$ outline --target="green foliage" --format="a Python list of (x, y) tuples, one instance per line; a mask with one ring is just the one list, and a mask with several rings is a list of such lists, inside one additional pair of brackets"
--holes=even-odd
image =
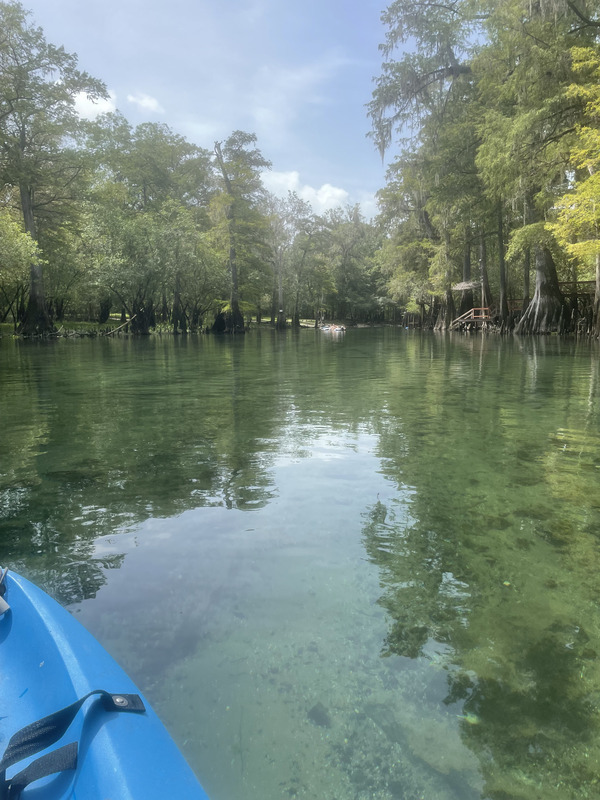
[[(565, 264), (567, 255), (578, 257), (587, 275), (591, 258), (597, 254), (596, 175), (600, 150), (598, 24), (574, 3), (544, 2), (537, 4), (516, 0), (500, 3), (464, 0), (442, 6), (424, 0), (413, 5), (401, 0), (392, 3), (382, 17), (388, 32), (382, 50), (387, 58), (370, 107), (374, 137), (380, 148), (392, 145), (395, 126), (399, 137), (413, 126), (413, 144), (389, 168), (387, 188), (380, 193), (381, 223), (399, 249), (411, 242), (431, 241), (427, 269), (420, 269), (422, 291), (443, 289), (473, 258), (473, 248), (477, 245), (483, 274), (489, 254), (495, 259), (490, 280), (500, 286), (502, 318), (506, 319), (506, 272), (503, 255), (507, 242), (513, 270), (511, 286), (520, 280), (516, 265), (529, 265), (528, 249), (539, 246), (554, 254), (551, 260), (536, 259), (536, 268), (550, 271), (538, 284), (549, 295), (557, 291), (554, 264)], [(400, 272), (389, 278), (388, 291), (407, 294)], [(400, 45), (412, 45), (402, 52)]]
[(269, 196), (266, 201), (265, 211), (269, 222), (268, 242), (273, 275), (273, 283), (270, 301), (272, 318), (277, 320), (278, 327), (285, 327), (288, 314), (292, 313), (294, 326), (299, 325), (299, 310), (301, 304), (306, 304), (309, 300), (307, 279), (310, 263), (315, 251), (318, 239), (317, 235), (318, 223), (310, 205), (293, 192), (288, 192), (288, 196), (284, 199)]
[(570, 190), (556, 200), (554, 217), (548, 226), (564, 249), (582, 267), (581, 278), (593, 278), (596, 260), (600, 253), (600, 210), (597, 206), (600, 192), (600, 178), (597, 170), (600, 165), (600, 89), (597, 82), (600, 77), (600, 54), (596, 48), (574, 47), (571, 52), (573, 61), (573, 70), (577, 81), (567, 86), (566, 95), (583, 105), (583, 115), (576, 129), (576, 134), (570, 156), (574, 179)]
[(37, 245), (28, 233), (24, 232), (21, 224), (15, 221), (12, 214), (6, 209), (0, 208), (0, 323), (10, 316), (15, 326), (17, 321), (18, 305), (24, 298), (29, 278), (30, 263), (40, 258), (39, 250)]
[(363, 320), (376, 318), (379, 314), (373, 257), (379, 243), (375, 228), (366, 222), (360, 213), (360, 209), (356, 206), (343, 210), (337, 209), (326, 214), (324, 220), (325, 225), (326, 261), (331, 272), (334, 289), (325, 299), (333, 317)]
[[(373, 121), (373, 136), (382, 155), (390, 145), (395, 131), (401, 130), (404, 125), (417, 126), (432, 113), (443, 112), (449, 96), (460, 92), (461, 83), (470, 76), (469, 54), (473, 49), (480, 22), (471, 12), (468, 0), (461, 0), (444, 6), (430, 0), (394, 0), (381, 16), (386, 29), (386, 40), (380, 49), (388, 60), (384, 62), (369, 108), (369, 115)], [(403, 54), (399, 60), (391, 59), (399, 50)]]
[[(84, 126), (76, 111), (76, 99), (81, 93), (92, 99), (108, 96), (102, 82), (77, 69), (77, 57), (47, 42), (41, 29), (30, 24), (27, 13), (19, 3), (0, 2), (0, 166), (0, 184), (19, 196), (25, 230), (43, 245), (42, 231), (52, 229), (77, 213), (77, 202), (81, 200), (89, 164), (84, 154), (77, 149)], [(53, 327), (46, 308), (41, 261), (32, 263), (29, 300), (23, 326), (24, 332), (43, 332)]]
[[(104, 84), (77, 68), (77, 57), (49, 43), (19, 2), (0, 2), (0, 196), (6, 208), (19, 208), (17, 227), (9, 230), (3, 217), (0, 316), (11, 313), (27, 333), (40, 333), (65, 316), (106, 322), (111, 312), (133, 319), (132, 330), (145, 333), (160, 324), (181, 333), (211, 322), (210, 316), (227, 301), (231, 311), (258, 311), (273, 294), (274, 274), (295, 320), (333, 303), (343, 312), (365, 314), (380, 303), (380, 280), (373, 268), (374, 230), (359, 217), (358, 210), (319, 220), (298, 196), (278, 205), (268, 204), (260, 173), (271, 166), (258, 147), (255, 134), (236, 130), (210, 153), (162, 124), (144, 123), (134, 128), (120, 113), (106, 114), (91, 122), (79, 118), (75, 103), (82, 93), (92, 100), (108, 96)], [(36, 240), (34, 251), (14, 255), (15, 246)]]
[(411, 240), (404, 244), (398, 244), (391, 240), (387, 240), (377, 254), (377, 261), (381, 274), (386, 282), (391, 297), (408, 311), (429, 301), (433, 288), (428, 278), (428, 271), (434, 248), (431, 242), (426, 240)]
[(257, 136), (236, 130), (224, 143), (216, 142), (214, 147), (215, 165), (219, 194), (212, 206), (216, 223), (220, 228), (224, 249), (224, 256), (230, 276), (230, 303), (232, 311), (227, 326), (227, 331), (240, 332), (244, 329), (243, 315), (240, 306), (240, 298), (245, 289), (258, 300), (264, 290), (263, 275), (266, 279), (267, 271), (264, 267), (269, 260), (268, 243), (268, 220), (260, 206), (265, 194), (260, 175), (261, 170), (269, 168), (270, 164), (255, 146)]
[(12, 213), (7, 209), (0, 208), (0, 281), (4, 284), (17, 283), (26, 279), (28, 275), (30, 261), (40, 257), (37, 245), (28, 233), (24, 232), (21, 225), (15, 221)]
[(542, 222), (538, 222), (523, 226), (513, 231), (511, 235), (510, 244), (506, 254), (507, 260), (519, 260), (527, 251), (532, 249), (536, 246), (540, 246), (544, 248), (552, 249), (556, 244), (551, 232), (546, 224)]
[[(41, 29), (30, 24), (27, 13), (19, 3), (0, 2), (0, 29), (4, 32), (0, 41), (0, 129), (2, 133), (2, 146), (0, 152), (0, 179), (9, 186), (26, 187), (42, 193), (50, 193), (59, 186), (67, 187), (81, 167), (72, 160), (74, 143), (82, 130), (82, 123), (76, 112), (75, 102), (78, 95), (84, 93), (92, 100), (107, 96), (103, 83), (77, 69), (77, 57), (47, 42)], [(48, 197), (44, 196), (37, 201), (36, 210), (47, 205)]]
[(600, 210), (599, 205), (600, 175), (594, 173), (586, 179), (578, 182), (576, 189), (560, 198), (557, 203), (557, 214), (554, 222), (548, 225), (564, 249), (571, 255), (584, 264), (590, 264), (600, 252)]

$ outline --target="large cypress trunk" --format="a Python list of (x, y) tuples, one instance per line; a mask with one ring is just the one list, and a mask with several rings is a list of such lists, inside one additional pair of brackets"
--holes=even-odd
[[(24, 316), (17, 331), (24, 335), (31, 335), (48, 333), (54, 330), (46, 303), (43, 282), (43, 268), (39, 259), (35, 259), (30, 266), (30, 289), (28, 301)], [(25, 229), (36, 242), (37, 234), (33, 210), (33, 193), (30, 187), (22, 185), (20, 189), (20, 197)]]
[(155, 317), (153, 303), (151, 299), (146, 301), (143, 297), (137, 297), (132, 304), (132, 315), (130, 321), (130, 326), (131, 333), (139, 335), (149, 335), (151, 328), (155, 326)]
[(545, 334), (554, 331), (562, 332), (566, 326), (568, 312), (564, 298), (559, 287), (555, 264), (550, 251), (541, 245), (536, 245), (534, 249), (535, 260), (536, 280), (534, 296), (514, 331), (518, 334)]
[(215, 152), (217, 159), (230, 200), (226, 215), (228, 222), (229, 248), (229, 266), (231, 281), (231, 290), (230, 311), (224, 314), (225, 328), (223, 332), (234, 333), (245, 333), (244, 319), (239, 306), (238, 276), (236, 246), (236, 220), (234, 208), (234, 195), (232, 186), (223, 158), (220, 143), (215, 142)]
[[(233, 333), (245, 333), (245, 328), (243, 316), (239, 306), (238, 277), (236, 252), (233, 240), (230, 246), (230, 253), (229, 260), (232, 285), (230, 306), (231, 308), (228, 318), (228, 332)], [(232, 230), (232, 237), (235, 235)]]
[(53, 324), (47, 309), (43, 287), (42, 266), (35, 262), (31, 264), (30, 273), (31, 278), (30, 283), (30, 290), (28, 302), (26, 307), (24, 317), (17, 331), (23, 335), (36, 335), (53, 332), (54, 328)]
[(595, 288), (593, 315), (593, 333), (595, 337), (600, 337), (600, 252), (596, 256)]

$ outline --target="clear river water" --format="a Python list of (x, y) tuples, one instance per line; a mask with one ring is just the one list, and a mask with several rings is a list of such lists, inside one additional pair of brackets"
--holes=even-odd
[(0, 339), (0, 563), (32, 579), (67, 606), (127, 670), (153, 704), (213, 800), (563, 800), (600, 797), (600, 367), (598, 346), (590, 342), (426, 334), (392, 328), (331, 333), (254, 331), (241, 338), (179, 337), (64, 339), (47, 343)]

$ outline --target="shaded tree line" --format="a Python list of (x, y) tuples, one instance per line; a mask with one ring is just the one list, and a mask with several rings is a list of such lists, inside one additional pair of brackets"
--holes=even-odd
[(579, 330), (600, 336), (600, 240), (596, 205), (600, 95), (598, 84), (600, 64), (598, 3), (573, 0), (518, 0), (507, 2), (457, 0), (441, 5), (428, 0), (395, 0), (381, 16), (387, 33), (381, 49), (385, 60), (369, 107), (374, 141), (382, 154), (396, 147), (384, 187), (380, 193), (381, 221), (387, 235), (377, 258), (392, 297), (417, 317), (445, 329), (456, 315), (473, 307), (488, 307), (499, 328), (528, 334)]
[(105, 84), (78, 69), (76, 57), (49, 43), (19, 2), (0, 2), (0, 320), (27, 336), (55, 330), (65, 319), (127, 324), (133, 333), (147, 333), (159, 323), (178, 334), (210, 327), (219, 332), (242, 332), (249, 317), (268, 318), (279, 327), (300, 324), (301, 317), (320, 318), (329, 314), (355, 321), (382, 319), (385, 309), (372, 294), (376, 232), (355, 207), (318, 216), (296, 195), (280, 200), (266, 193), (260, 174), (271, 166), (258, 147), (255, 135), (237, 130), (209, 150), (193, 144), (163, 124), (145, 123), (133, 128), (119, 112), (102, 115), (91, 123), (77, 115), (77, 101), (82, 95), (93, 102), (108, 97)]
[(159, 324), (177, 333), (208, 329), (241, 333), (251, 317), (282, 329), (303, 319), (341, 319), (351, 322), (410, 322), (447, 329), (456, 317), (474, 307), (487, 308), (498, 329), (532, 333), (580, 331), (600, 335), (600, 230), (596, 199), (600, 124), (599, 58), (597, 4), (554, 0), (502, 2), (456, 0), (442, 7), (428, 0), (394, 0), (382, 16), (386, 34), (382, 50), (385, 59), (369, 108), (374, 142), (382, 154), (395, 147), (375, 222), (366, 221), (358, 207), (339, 208), (319, 215), (294, 192), (281, 199), (267, 193), (260, 177), (270, 166), (252, 133), (237, 131), (208, 149), (195, 145), (163, 124), (146, 123), (133, 127), (118, 111), (87, 121), (76, 112), (79, 97), (94, 101), (107, 97), (105, 84), (78, 69), (76, 57), (49, 43), (19, 2), (0, 2), (0, 317), (26, 336), (55, 330), (65, 319), (127, 324), (134, 333), (147, 333)]

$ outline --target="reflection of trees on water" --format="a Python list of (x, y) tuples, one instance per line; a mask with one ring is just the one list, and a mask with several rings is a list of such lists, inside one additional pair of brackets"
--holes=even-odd
[(7, 430), (0, 445), (2, 464), (0, 471), (0, 562), (25, 571), (66, 604), (94, 595), (104, 581), (103, 570), (120, 564), (120, 556), (107, 562), (96, 558), (94, 551), (95, 538), (123, 529), (149, 517), (169, 517), (196, 506), (225, 504), (231, 507), (256, 507), (273, 497), (268, 461), (255, 458), (252, 441), (257, 437), (271, 438), (278, 416), (253, 414), (256, 403), (236, 375), (238, 355), (233, 347), (211, 362), (204, 373), (188, 340), (172, 338), (163, 349), (146, 341), (57, 342), (13, 350), (15, 375), (3, 388), (3, 422)]
[(245, 509), (261, 508), (276, 496), (273, 473), (275, 460), (285, 452), (302, 457), (320, 426), (354, 430), (367, 417), (386, 365), (368, 349), (351, 352), (314, 331), (299, 335), (275, 335), (270, 331), (246, 337), (183, 337), (30, 343), (8, 343), (3, 353), (4, 384), (0, 398), (3, 433), (0, 443), (0, 564), (21, 565), (46, 588), (67, 603), (94, 595), (103, 580), (105, 565), (94, 554), (94, 540), (128, 528), (150, 517), (169, 518), (191, 508), (206, 506)]
[[(449, 707), (457, 704), (463, 740), (479, 757), (489, 797), (538, 798), (527, 787), (530, 781), (543, 786), (547, 797), (576, 797), (577, 786), (594, 786), (590, 757), (598, 755), (596, 643), (581, 626), (570, 621), (576, 610), (560, 598), (555, 612), (540, 619), (538, 607), (528, 607), (514, 588), (497, 582), (492, 571), (486, 571), (477, 553), (449, 546), (446, 536), (436, 543), (432, 530), (423, 521), (407, 526), (405, 520), (397, 521), (380, 501), (370, 510), (364, 529), (364, 543), (370, 559), (380, 567), (383, 592), (379, 601), (389, 616), (389, 629), (382, 648), (382, 657), (424, 658), (446, 671), (447, 694), (438, 701)], [(526, 578), (516, 569), (511, 573), (516, 585)], [(562, 781), (562, 793), (552, 794), (551, 787)], [(524, 564), (522, 568), (525, 575), (536, 566)], [(588, 669), (594, 670), (588, 681), (582, 679)]]
[[(569, 798), (593, 796), (600, 748), (597, 714), (600, 697), (600, 627), (596, 612), (598, 507), (592, 498), (598, 497), (597, 448), (585, 444), (579, 430), (590, 423), (588, 393), (596, 372), (582, 369), (582, 362), (544, 358), (537, 345), (529, 343), (523, 360), (508, 360), (500, 347), (493, 354), (495, 374), (489, 381), (477, 379), (491, 367), (487, 357), (457, 361), (456, 354), (428, 376), (421, 388), (423, 400), (420, 416), (413, 418), (403, 405), (402, 387), (389, 416), (381, 424), (380, 453), (385, 474), (399, 487), (402, 504), (376, 502), (369, 510), (364, 523), (364, 544), (370, 560), (379, 566), (382, 592), (379, 602), (389, 616), (389, 629), (382, 647), (382, 656), (430, 659), (447, 672), (447, 694), (438, 700), (449, 708), (458, 703), (462, 740), (479, 756), (488, 798)], [(596, 446), (600, 441), (597, 423), (592, 433)]]
[[(381, 581), (386, 590), (378, 602), (390, 615), (390, 630), (385, 640), (382, 655), (394, 655), (416, 658), (423, 654), (423, 648), (431, 638), (442, 643), (451, 643), (453, 626), (464, 617), (464, 609), (458, 601), (463, 583), (446, 569), (451, 561), (456, 561), (445, 544), (438, 541), (421, 527), (405, 521), (397, 523), (392, 513), (389, 519), (386, 506), (379, 500), (369, 513), (364, 530), (365, 547), (371, 560), (379, 565), (382, 572)], [(415, 542), (418, 542), (418, 552), (414, 553)]]
[[(72, 605), (94, 596), (106, 582), (105, 570), (120, 567), (125, 557), (124, 555), (115, 555), (98, 559), (93, 555), (93, 541), (78, 547), (72, 543), (65, 549), (65, 554), (60, 558), (43, 556), (34, 560), (30, 558), (24, 563), (29, 579), (45, 589), (53, 597), (64, 605)], [(17, 573), (24, 570), (18, 562), (10, 565)]]

